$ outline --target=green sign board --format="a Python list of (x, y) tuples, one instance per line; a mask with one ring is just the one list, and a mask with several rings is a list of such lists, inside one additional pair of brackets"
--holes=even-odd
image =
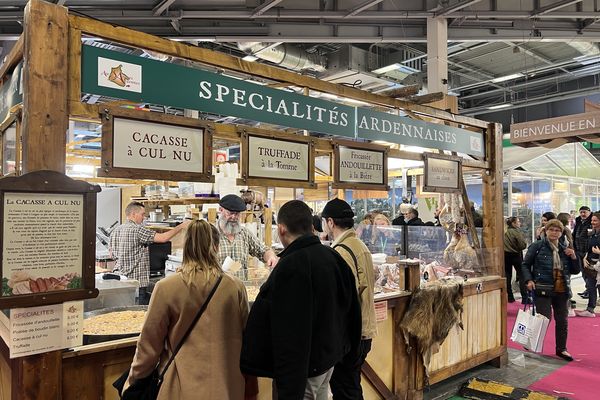
[(82, 48), (82, 92), (135, 101), (184, 108), (302, 129), (355, 139), (383, 140), (394, 143), (461, 152), (476, 156), (484, 156), (483, 134), (458, 128), (435, 124), (349, 106), (281, 90), (203, 70), (135, 56), (86, 45)]
[(219, 74), (170, 63), (147, 59), (89, 46), (82, 46), (82, 92), (103, 95), (135, 101), (192, 109), (228, 116), (233, 116), (258, 121), (347, 137), (354, 137), (354, 107), (334, 103), (229, 77)]
[(379, 112), (361, 108), (357, 108), (357, 136), (364, 139), (379, 140), (406, 145), (447, 150), (478, 156), (484, 156), (483, 138), (482, 134), (450, 126), (432, 123), (394, 115), (389, 113)]
[(23, 99), (22, 90), (22, 79), (21, 79), (23, 63), (21, 61), (14, 69), (10, 76), (0, 87), (0, 123), (4, 121), (8, 115), (10, 108), (17, 104), (22, 103)]

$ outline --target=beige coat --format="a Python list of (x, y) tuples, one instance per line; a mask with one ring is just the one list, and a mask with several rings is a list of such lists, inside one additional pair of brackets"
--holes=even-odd
[[(371, 339), (375, 337), (377, 333), (376, 321), (374, 303), (374, 271), (372, 257), (370, 252), (366, 245), (358, 238), (354, 229), (348, 229), (343, 233), (332, 243), (332, 247), (340, 254), (351, 268), (355, 279), (361, 307), (362, 323), (362, 339)], [(340, 246), (335, 246), (339, 244), (343, 244), (349, 247), (357, 260), (358, 265), (355, 266), (354, 260), (348, 251)]]
[[(244, 378), (240, 370), (240, 356), (243, 330), (245, 326), (249, 310), (246, 291), (242, 282), (226, 274), (204, 313), (180, 350), (167, 372), (157, 399), (201, 399), (240, 400), (244, 398)], [(180, 274), (175, 274), (158, 282), (153, 291), (147, 316), (137, 346), (126, 387), (135, 380), (149, 375), (160, 358), (161, 370), (168, 358), (213, 287), (216, 278), (212, 278), (208, 285), (203, 278), (198, 277), (198, 287), (187, 287)]]

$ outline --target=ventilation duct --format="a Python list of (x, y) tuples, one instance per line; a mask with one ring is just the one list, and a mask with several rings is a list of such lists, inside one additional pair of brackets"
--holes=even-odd
[(256, 42), (243, 42), (238, 44), (238, 48), (250, 55), (274, 63), (284, 68), (297, 71), (301, 71), (310, 69), (319, 72), (324, 72), (326, 64), (324, 57), (317, 54), (308, 53), (301, 49), (289, 43), (279, 44)]

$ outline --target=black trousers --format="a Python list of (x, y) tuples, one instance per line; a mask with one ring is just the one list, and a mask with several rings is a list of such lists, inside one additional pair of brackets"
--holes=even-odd
[(520, 253), (514, 253), (504, 252), (505, 273), (507, 284), (507, 291), (509, 300), (514, 300), (511, 283), (513, 274), (512, 272), (513, 266), (516, 272), (522, 300), (527, 298), (527, 293), (525, 283), (522, 278), (521, 265), (523, 261), (522, 254)]
[(140, 305), (148, 305), (149, 303), (151, 293), (147, 292), (147, 287), (140, 287), (138, 292), (139, 296), (137, 300), (137, 304)]
[(359, 358), (356, 362), (350, 364), (343, 361), (336, 364), (330, 381), (330, 387), (334, 400), (363, 400), (363, 394), (361, 384), (361, 368), (368, 354), (371, 349), (372, 339), (366, 339), (360, 341)]
[(553, 296), (547, 297), (536, 296), (535, 301), (536, 311), (551, 320), (552, 318), (552, 313), (554, 314), (555, 324), (556, 352), (566, 351), (568, 347), (566, 347), (568, 331), (568, 311), (567, 307), (568, 299), (568, 292), (564, 293), (557, 293)]

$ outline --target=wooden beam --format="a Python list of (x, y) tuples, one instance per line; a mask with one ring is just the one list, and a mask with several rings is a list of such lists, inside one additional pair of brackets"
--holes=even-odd
[(415, 102), (417, 104), (423, 104), (430, 103), (442, 100), (444, 99), (444, 93), (440, 92), (434, 92), (436, 93), (423, 94), (425, 95), (412, 96), (408, 97), (408, 100)]
[(184, 44), (122, 27), (115, 27), (107, 23), (78, 16), (72, 15), (70, 17), (72, 27), (89, 34), (132, 46), (144, 48), (180, 58), (196, 61), (223, 68), (246, 73), (252, 75), (266, 77), (276, 81), (287, 82), (298, 87), (307, 87), (311, 89), (393, 108), (407, 109), (448, 121), (486, 129), (487, 122), (464, 116), (454, 114), (430, 107), (416, 104), (364, 91), (350, 87), (321, 80), (264, 64), (243, 61), (239, 58), (222, 53)]
[(368, 380), (379, 395), (385, 400), (398, 400), (398, 398), (385, 384), (382, 380), (366, 360), (361, 367), (361, 371), (364, 377)]
[(4, 79), (5, 75), (17, 65), (23, 58), (23, 50), (24, 40), (23, 35), (21, 35), (9, 53), (5, 58), (4, 62), (0, 68), (0, 81)]
[(384, 91), (379, 94), (386, 96), (393, 98), (405, 98), (408, 96), (414, 95), (418, 93), (420, 89), (420, 85), (412, 85), (390, 90)]
[(23, 173), (39, 170), (52, 170), (65, 173), (65, 156), (66, 134), (68, 127), (67, 92), (68, 29), (69, 23), (67, 9), (39, 0), (31, 0), (25, 8), (24, 21), (24, 76), (23, 80), (24, 92), (22, 129), (23, 151)]
[(490, 252), (488, 259), (493, 259), (496, 265), (487, 265), (489, 275), (493, 275), (504, 276), (503, 227), (503, 181), (502, 158), (502, 128), (501, 124), (495, 124), (491, 123), (489, 128), (486, 133), (485, 139), (486, 153), (490, 156), (486, 159), (490, 164), (488, 171), (482, 175), (483, 190), (482, 194), (483, 208), (483, 241), (486, 251)]
[(81, 38), (81, 32), (80, 30), (69, 28), (68, 53), (68, 101), (71, 102), (71, 101), (79, 103), (81, 99), (81, 49), (82, 45)]

